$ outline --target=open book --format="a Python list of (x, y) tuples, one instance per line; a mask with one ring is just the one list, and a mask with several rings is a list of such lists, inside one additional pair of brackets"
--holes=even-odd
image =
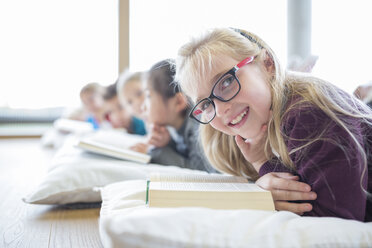
[(93, 132), (93, 126), (89, 123), (84, 121), (72, 120), (64, 118), (58, 118), (53, 124), (54, 128), (59, 131), (63, 133), (74, 133), (79, 134)]
[(247, 179), (241, 177), (213, 174), (206, 175), (184, 174), (177, 175), (167, 174), (155, 174), (150, 176), (147, 186), (147, 201), (150, 207), (204, 207), (218, 209), (248, 209), (271, 210), (275, 210), (273, 199), (270, 191), (265, 190), (253, 183), (249, 183)]
[(83, 137), (78, 142), (77, 146), (87, 151), (107, 156), (114, 157), (120, 159), (133, 161), (143, 163), (148, 163), (151, 158), (148, 154), (139, 153), (129, 149), (129, 147), (141, 142), (143, 143), (146, 141), (146, 137), (143, 136), (125, 133), (123, 130), (119, 131), (107, 130), (101, 130)]

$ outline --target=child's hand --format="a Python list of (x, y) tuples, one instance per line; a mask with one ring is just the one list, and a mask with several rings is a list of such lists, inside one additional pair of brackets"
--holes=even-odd
[(246, 160), (252, 164), (256, 169), (258, 168), (267, 161), (264, 151), (264, 144), (267, 134), (267, 125), (263, 125), (261, 129), (259, 134), (255, 137), (251, 139), (244, 140), (241, 136), (235, 136), (235, 141)]
[(312, 210), (312, 205), (309, 203), (293, 203), (287, 201), (310, 200), (315, 200), (317, 196), (316, 193), (311, 191), (311, 187), (307, 184), (299, 181), (299, 177), (288, 173), (271, 172), (271, 173), (266, 174), (257, 180), (256, 183), (258, 185), (262, 188), (271, 191), (273, 198), (276, 211), (277, 210), (284, 210), (293, 212), (300, 215), (304, 213)]
[(151, 129), (148, 143), (156, 147), (162, 147), (166, 146), (169, 142), (171, 138), (169, 132), (165, 126), (162, 126), (154, 124), (152, 128)]
[(131, 150), (142, 153), (146, 154), (148, 151), (149, 145), (145, 143), (138, 143), (130, 147)]

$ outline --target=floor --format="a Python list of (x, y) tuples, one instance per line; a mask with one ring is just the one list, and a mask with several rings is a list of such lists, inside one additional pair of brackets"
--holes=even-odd
[(0, 247), (76, 247), (80, 248), (87, 247), (91, 248), (102, 247), (99, 235), (98, 226), (99, 208), (80, 208), (67, 206), (34, 205), (25, 203), (20, 199), (35, 187), (46, 174), (48, 164), (55, 152), (54, 150), (41, 147), (39, 138), (18, 138), (16, 139), (0, 139), (0, 197), (2, 200), (0, 203)]

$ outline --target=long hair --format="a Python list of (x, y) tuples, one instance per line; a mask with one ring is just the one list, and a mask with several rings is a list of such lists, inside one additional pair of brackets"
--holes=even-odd
[[(213, 59), (219, 55), (229, 56), (238, 61), (250, 56), (255, 56), (253, 63), (263, 63), (265, 57), (269, 56), (273, 63), (275, 69), (273, 73), (267, 76), (272, 98), (272, 117), (268, 124), (267, 138), (264, 149), (268, 161), (273, 158), (273, 151), (277, 152), (279, 160), (287, 167), (296, 171), (295, 165), (290, 156), (291, 153), (305, 148), (321, 138), (322, 132), (318, 135), (310, 138), (302, 146), (289, 151), (285, 142), (286, 137), (280, 127), (286, 115), (291, 109), (306, 104), (316, 106), (347, 132), (354, 142), (358, 152), (361, 154), (365, 168), (363, 173), (366, 173), (368, 155), (364, 148), (352, 131), (353, 129), (341, 116), (348, 116), (354, 118), (360, 118), (361, 122), (371, 125), (372, 116), (371, 111), (357, 100), (351, 97), (346, 100), (345, 94), (336, 87), (320, 79), (303, 74), (298, 74), (291, 72), (285, 72), (281, 67), (278, 59), (270, 47), (260, 38), (254, 34), (246, 31), (228, 28), (216, 28), (209, 31), (181, 47), (178, 52), (176, 77), (183, 91), (190, 95), (196, 95), (197, 85), (208, 73), (214, 69), (215, 64)], [(201, 125), (201, 139), (203, 148), (211, 164), (221, 171), (231, 174), (247, 176), (253, 179), (257, 178), (258, 174), (251, 164), (245, 160), (233, 137), (216, 130), (210, 125)], [(294, 98), (299, 100), (288, 106)]]

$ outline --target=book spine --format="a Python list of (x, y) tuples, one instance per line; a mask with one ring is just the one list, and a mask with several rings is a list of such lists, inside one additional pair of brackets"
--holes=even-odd
[(150, 180), (147, 180), (146, 196), (146, 205), (148, 205), (149, 197), (149, 190)]

